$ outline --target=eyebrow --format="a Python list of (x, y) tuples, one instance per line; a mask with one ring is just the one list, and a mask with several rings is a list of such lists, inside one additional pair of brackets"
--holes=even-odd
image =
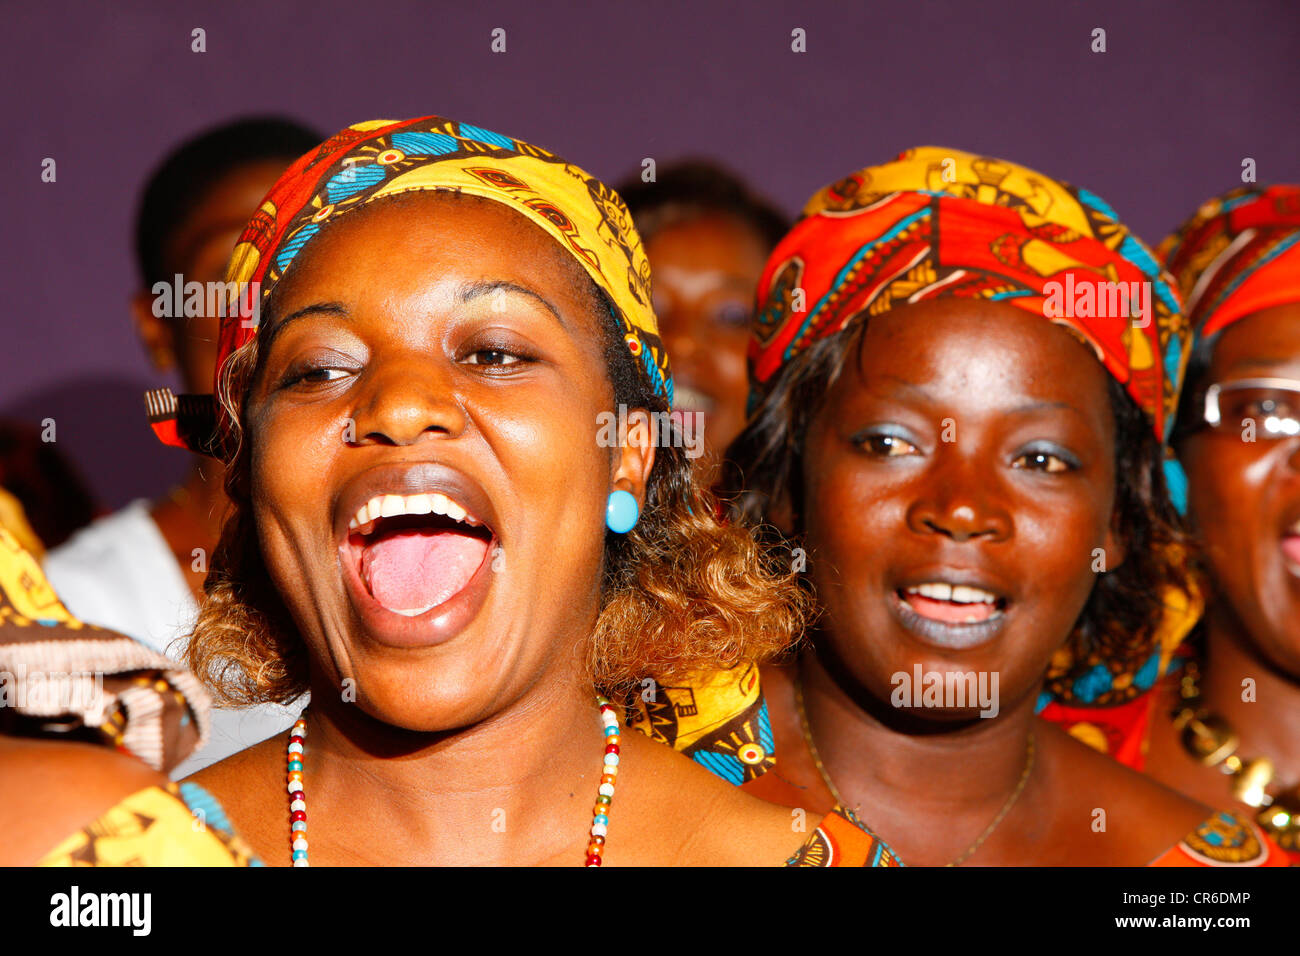
[[(1085, 413), (1077, 407), (1067, 402), (1042, 400), (1027, 402), (1007, 410), (1002, 414), (1011, 415), (1023, 415), (1052, 410), (1064, 410), (1086, 417)], [(932, 401), (931, 395), (924, 387), (907, 381), (897, 376), (887, 373), (877, 377), (880, 379), (890, 381), (908, 392), (913, 394), (925, 401)]]
[(477, 298), (496, 292), (507, 292), (527, 296), (541, 303), (556, 319), (566, 331), (570, 328), (559, 311), (549, 300), (534, 290), (507, 280), (483, 280), (462, 285), (457, 291), (456, 298), (459, 303), (466, 304)]
[(1076, 406), (1066, 402), (1045, 401), (1030, 402), (1016, 407), (1007, 411), (1006, 414), (1031, 414), (1037, 412), (1055, 410), (1064, 410), (1086, 418), (1086, 413)]
[[(464, 304), (488, 294), (499, 291), (525, 295), (539, 301), (567, 331), (569, 327), (558, 310), (550, 301), (535, 291), (507, 280), (484, 280), (463, 285), (457, 290), (456, 298), (459, 303)], [(313, 303), (297, 310), (270, 325), (262, 350), (268, 352), (281, 332), (293, 321), (307, 316), (325, 314), (347, 318), (351, 315), (346, 306), (339, 302)]]
[(262, 353), (268, 353), (275, 340), (288, 325), (295, 320), (315, 314), (327, 314), (348, 317), (350, 314), (346, 306), (338, 302), (325, 302), (308, 305), (297, 310), (271, 325), (267, 331), (265, 341), (260, 347)]
[(1275, 372), (1278, 368), (1294, 367), (1296, 363), (1296, 356), (1279, 355), (1262, 357), (1257, 356), (1246, 358), (1231, 364), (1224, 372), (1225, 376), (1241, 375), (1242, 373), (1259, 372)]

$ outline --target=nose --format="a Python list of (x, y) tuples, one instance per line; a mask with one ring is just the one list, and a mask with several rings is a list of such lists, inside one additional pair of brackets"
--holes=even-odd
[(661, 333), (670, 362), (676, 366), (681, 367), (692, 361), (697, 350), (698, 346), (695, 324), (684, 310), (664, 310), (660, 313)]
[(410, 445), (427, 436), (456, 437), (463, 433), (468, 423), (468, 417), (454, 389), (453, 378), (454, 371), (448, 359), (431, 359), (426, 356), (411, 356), (404, 358), (387, 360), (381, 368), (372, 370), (360, 402), (354, 413), (356, 444)]
[(992, 542), (1004, 541), (1011, 536), (1013, 524), (1010, 512), (998, 498), (995, 476), (972, 461), (950, 461), (947, 466), (931, 470), (924, 478), (925, 485), (908, 510), (907, 517), (909, 529), (918, 534), (940, 534), (960, 544), (977, 539)]

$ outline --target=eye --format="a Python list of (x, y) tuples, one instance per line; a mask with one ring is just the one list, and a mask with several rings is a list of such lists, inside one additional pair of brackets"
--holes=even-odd
[(1265, 419), (1270, 417), (1274, 417), (1282, 419), (1295, 417), (1294, 409), (1285, 399), (1267, 398), (1252, 401), (1247, 404), (1245, 411), (1246, 417)]
[(855, 438), (855, 443), (874, 455), (880, 457), (898, 457), (916, 454), (920, 453), (916, 445), (899, 435), (875, 432), (866, 434)]
[(494, 366), (505, 366), (517, 364), (527, 359), (523, 357), (502, 349), (490, 348), (476, 350), (469, 354), (465, 360), (466, 364)]
[(739, 302), (728, 302), (719, 306), (714, 312), (714, 321), (717, 325), (731, 329), (747, 329), (751, 318), (751, 311), (748, 306)]
[(343, 369), (331, 368), (313, 369), (302, 376), (302, 381), (317, 382), (325, 382), (334, 381), (344, 376), (347, 372)]
[(1018, 468), (1054, 474), (1074, 470), (1079, 467), (1076, 460), (1062, 452), (1039, 449), (1034, 449), (1022, 453), (1013, 462), (1013, 468)]
[(299, 385), (324, 385), (334, 382), (350, 373), (350, 369), (335, 367), (310, 366), (305, 368), (296, 368), (289, 371), (281, 383), (280, 388), (287, 388)]

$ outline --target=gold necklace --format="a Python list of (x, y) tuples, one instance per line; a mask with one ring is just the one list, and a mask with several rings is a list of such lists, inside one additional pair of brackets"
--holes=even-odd
[(1175, 729), (1179, 731), (1181, 744), (1190, 755), (1205, 767), (1216, 767), (1232, 779), (1230, 786), (1232, 796), (1241, 803), (1256, 809), (1256, 821), (1282, 847), (1291, 852), (1300, 851), (1300, 784), (1274, 795), (1267, 794), (1267, 787), (1274, 782), (1276, 767), (1267, 756), (1244, 760), (1236, 754), (1241, 738), (1225, 719), (1201, 706), (1199, 665), (1194, 661), (1188, 661), (1180, 679), (1180, 701), (1171, 713)]
[[(976, 840), (954, 860), (944, 865), (951, 868), (960, 865), (977, 851), (1007, 815), (1022, 793), (1030, 776), (1035, 760), (1035, 740), (1032, 730), (1028, 736), (1025, 765), (1015, 788), (996, 816)], [(837, 804), (848, 809), (848, 805), (829, 776), (821, 759), (812, 736), (804, 702), (801, 673), (796, 673), (794, 690), (797, 710), (804, 739), (820, 777)]]

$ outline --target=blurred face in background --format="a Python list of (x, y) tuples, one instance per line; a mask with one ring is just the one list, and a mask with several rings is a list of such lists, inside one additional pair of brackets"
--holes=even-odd
[[(214, 184), (193, 211), (168, 238), (165, 249), (169, 285), (174, 274), (181, 274), (183, 282), (221, 282), (233, 249), (247, 221), (293, 157), (248, 163), (231, 170)], [(133, 308), (137, 329), (156, 368), (160, 370), (177, 369), (188, 393), (210, 393), (212, 388), (220, 319), (215, 315), (159, 317), (154, 314), (155, 298), (151, 289), (144, 289), (135, 297)]]
[(688, 417), (686, 426), (703, 435), (703, 456), (697, 464), (707, 485), (717, 482), (722, 454), (744, 426), (747, 394), (746, 355), (755, 291), (769, 250), (757, 231), (742, 220), (724, 213), (702, 212), (697, 216), (667, 225), (653, 233), (645, 245), (653, 276), (654, 306), (674, 374), (674, 410)]

